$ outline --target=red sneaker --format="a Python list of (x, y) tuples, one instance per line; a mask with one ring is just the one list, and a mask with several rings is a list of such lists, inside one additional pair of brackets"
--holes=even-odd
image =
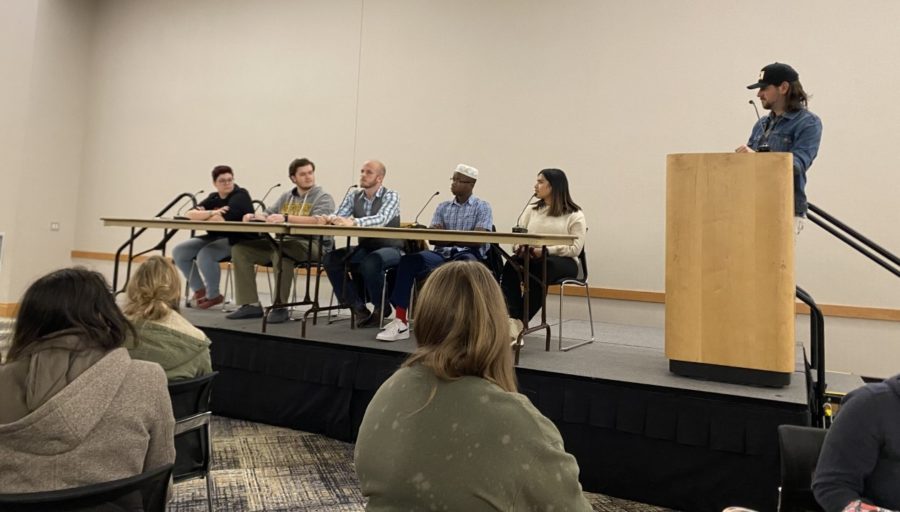
[(198, 302), (197, 307), (201, 309), (208, 309), (213, 306), (223, 303), (225, 298), (224, 295), (220, 295), (217, 296), (210, 299), (202, 299)]
[(206, 298), (206, 290), (205, 288), (201, 288), (197, 290), (193, 293), (192, 299), (199, 303), (200, 302)]

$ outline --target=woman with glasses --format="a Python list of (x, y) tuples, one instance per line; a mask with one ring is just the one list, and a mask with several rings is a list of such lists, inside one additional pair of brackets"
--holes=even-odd
[[(204, 235), (192, 238), (177, 245), (173, 250), (172, 255), (176, 265), (188, 281), (198, 308), (207, 309), (224, 301), (224, 296), (219, 292), (220, 272), (219, 263), (230, 256), (230, 245), (237, 241), (236, 236), (214, 231), (209, 231)], [(234, 181), (233, 171), (229, 166), (221, 165), (215, 167), (212, 171), (213, 184), (216, 190), (194, 208), (185, 214), (190, 220), (199, 221), (221, 222), (226, 221), (241, 222), (245, 214), (253, 213), (252, 201), (248, 191), (238, 186)], [(196, 259), (196, 269), (193, 268)]]

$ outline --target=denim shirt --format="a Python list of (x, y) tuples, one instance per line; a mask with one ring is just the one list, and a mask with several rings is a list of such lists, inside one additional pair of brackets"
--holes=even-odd
[(805, 109), (793, 112), (786, 112), (779, 117), (771, 115), (761, 118), (754, 126), (747, 145), (756, 152), (763, 141), (763, 137), (768, 123), (775, 123), (770, 132), (768, 139), (768, 143), (771, 152), (791, 152), (793, 156), (794, 194), (795, 216), (805, 216), (807, 208), (807, 201), (805, 192), (806, 178), (806, 173), (817, 155), (822, 134), (822, 123), (818, 116)]

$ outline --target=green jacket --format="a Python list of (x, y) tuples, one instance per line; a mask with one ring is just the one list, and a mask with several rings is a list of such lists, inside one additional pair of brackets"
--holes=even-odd
[(165, 372), (168, 380), (188, 379), (198, 377), (212, 372), (210, 353), (209, 349), (211, 342), (207, 337), (201, 338), (194, 337), (154, 322), (142, 321), (135, 321), (134, 325), (138, 335), (138, 343), (129, 337), (125, 345), (132, 359), (142, 360), (155, 362), (161, 365)]
[(579, 468), (574, 457), (565, 451), (559, 430), (521, 394), (508, 392), (482, 378), (465, 377), (452, 381), (440, 381), (425, 367), (419, 365), (399, 370), (380, 387), (368, 407), (359, 431), (355, 451), (355, 461), (362, 493), (368, 498), (367, 511), (445, 510), (454, 511), (517, 511), (521, 510), (590, 511), (591, 507), (582, 492), (578, 479)]

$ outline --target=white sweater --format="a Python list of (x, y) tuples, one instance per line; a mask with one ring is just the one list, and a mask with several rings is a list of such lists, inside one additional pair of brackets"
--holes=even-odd
[(584, 246), (587, 227), (584, 214), (581, 210), (567, 215), (552, 217), (547, 215), (548, 207), (536, 210), (529, 206), (522, 216), (521, 224), (527, 228), (529, 233), (548, 234), (568, 234), (577, 236), (573, 245), (560, 245), (547, 247), (549, 255), (569, 257), (577, 260)]

